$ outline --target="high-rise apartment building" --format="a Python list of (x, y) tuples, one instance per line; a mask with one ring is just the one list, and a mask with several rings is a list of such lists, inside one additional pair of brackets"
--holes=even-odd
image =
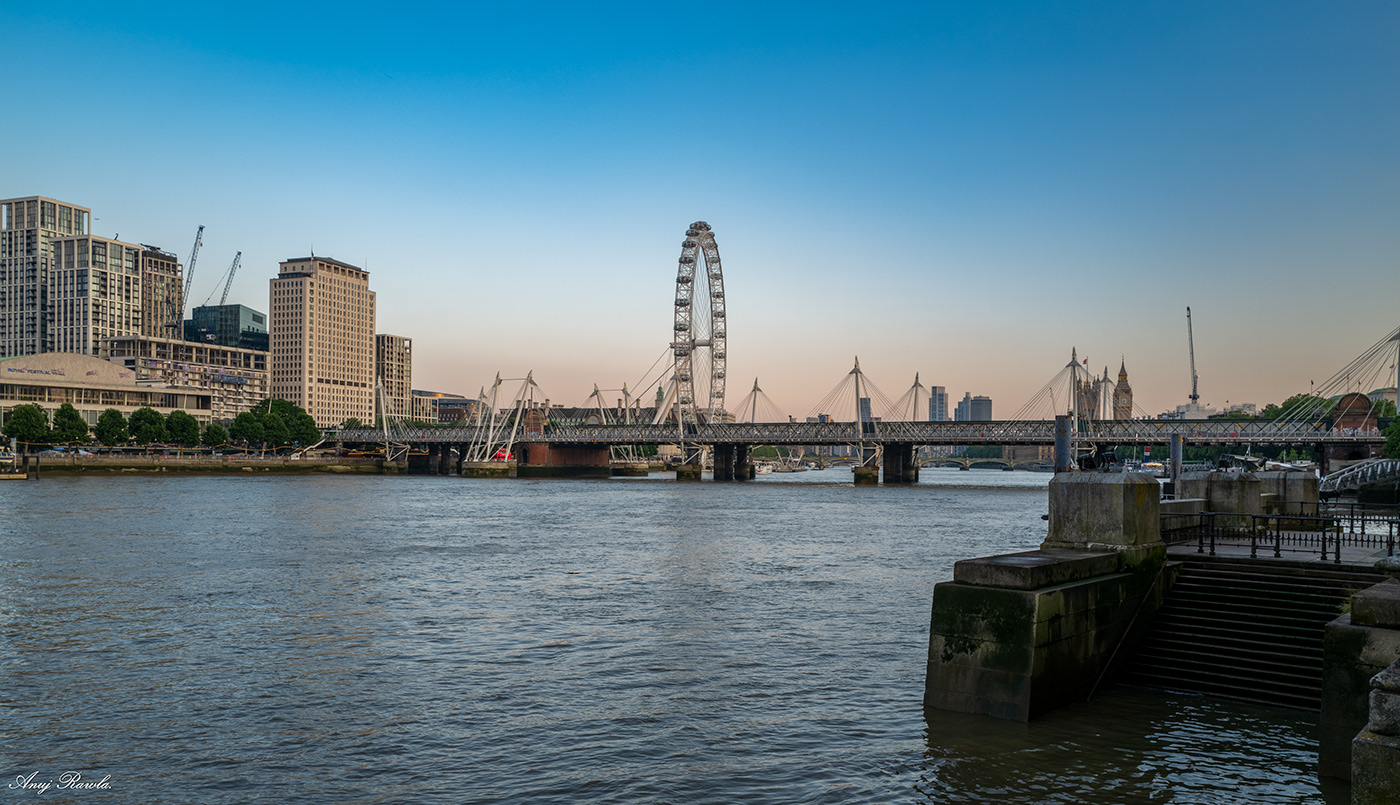
[[(377, 385), (382, 385), (390, 417), (408, 417), (412, 412), (412, 342), (410, 338), (387, 334), (377, 334), (375, 338), (376, 348), (375, 372)], [(384, 414), (379, 397), (375, 397), (375, 420), (380, 419)]]
[(319, 427), (332, 427), (352, 418), (365, 422), (373, 421), (376, 294), (368, 289), (368, 271), (333, 259), (313, 256), (282, 261), (278, 275), (270, 281), (270, 345), (272, 370), (271, 396), (297, 404), (309, 412)]
[[(53, 243), (56, 238), (89, 235), (91, 213), (89, 209), (42, 197), (34, 196), (0, 201), (0, 357), (29, 355), (56, 350), (50, 330), (53, 312), (50, 290), (55, 273)], [(76, 284), (76, 274), (68, 278)]]
[(141, 246), (92, 235), (57, 237), (52, 243), (49, 289), (50, 316), (47, 350), (100, 356), (102, 339), (140, 334), (142, 327), (142, 279), (140, 263)]
[(948, 398), (945, 386), (931, 386), (929, 402), (929, 421), (948, 421), (949, 417), (948, 408)]
[(183, 270), (178, 258), (157, 248), (144, 245), (140, 255), (141, 269), (141, 335), (153, 338), (181, 338), (183, 307)]

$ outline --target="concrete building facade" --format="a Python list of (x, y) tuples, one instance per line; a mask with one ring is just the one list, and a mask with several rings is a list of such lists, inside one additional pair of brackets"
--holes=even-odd
[[(376, 384), (382, 386), (390, 417), (408, 417), (412, 412), (412, 339), (389, 334), (375, 334), (376, 349), (375, 362)], [(380, 399), (376, 395), (375, 404), (375, 420), (380, 419), (384, 414)]]
[(0, 200), (0, 357), (38, 354), (55, 350), (50, 329), (53, 314), (49, 288), (55, 273), (53, 241), (62, 237), (89, 235), (91, 215), (90, 209), (39, 196)]
[(75, 353), (99, 356), (102, 339), (126, 335), (140, 335), (142, 328), (142, 297), (141, 246), (92, 235), (57, 238), (53, 241), (49, 288), (50, 312), (49, 322), (49, 351)]
[(212, 396), (204, 389), (143, 386), (136, 382), (136, 371), (97, 357), (77, 354), (49, 353), (37, 355), (12, 357), (0, 361), (0, 422), (7, 422), (15, 405), (34, 403), (41, 407), (51, 425), (54, 412), (64, 403), (72, 404), (91, 428), (106, 408), (114, 408), (128, 417), (139, 408), (148, 406), (165, 416), (177, 408), (190, 414), (204, 427), (211, 421)]
[(351, 418), (366, 422), (373, 420), (376, 294), (368, 288), (368, 271), (333, 259), (313, 256), (282, 261), (278, 275), (270, 281), (270, 326), (271, 396), (287, 400), (307, 410), (319, 427), (334, 427)]
[(158, 338), (176, 338), (180, 336), (181, 317), (183, 313), (183, 268), (177, 257), (157, 248), (143, 245), (140, 255), (141, 274), (141, 320), (140, 335)]
[(153, 338), (142, 336), (121, 336), (103, 340), (101, 357), (132, 371), (138, 385), (151, 387), (170, 386), (204, 391), (210, 395), (210, 416), (217, 421), (231, 420), (239, 413), (250, 410), (269, 396), (269, 352), (229, 347), (207, 343), (189, 342), (176, 338)]

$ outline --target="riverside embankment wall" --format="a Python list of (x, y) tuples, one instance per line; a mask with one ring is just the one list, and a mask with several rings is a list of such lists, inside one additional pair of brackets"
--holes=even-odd
[(66, 455), (62, 456), (30, 456), (30, 473), (45, 476), (107, 476), (123, 474), (219, 474), (272, 473), (396, 474), (406, 471), (403, 461), (386, 462), (381, 459), (338, 457), (312, 458), (288, 456), (265, 457), (255, 456), (103, 455), (85, 456)]

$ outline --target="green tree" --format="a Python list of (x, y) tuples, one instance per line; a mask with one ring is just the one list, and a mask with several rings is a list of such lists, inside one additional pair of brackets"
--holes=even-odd
[(321, 441), (323, 435), (310, 414), (298, 408), (291, 416), (288, 425), (290, 436), (289, 441), (303, 447), (309, 447)]
[(345, 420), (340, 426), (343, 429), (356, 429), (364, 427), (360, 420), (352, 417)]
[(48, 422), (42, 408), (35, 404), (23, 404), (15, 407), (11, 412), (9, 420), (0, 431), (6, 436), (25, 444), (41, 444), (47, 441), (49, 434)]
[(89, 438), (89, 428), (79, 412), (70, 403), (63, 403), (55, 413), (52, 437), (54, 441), (63, 443), (78, 442), (87, 442)]
[(1331, 410), (1335, 403), (1330, 400), (1322, 399), (1306, 394), (1296, 394), (1286, 399), (1277, 408), (1278, 418), (1285, 416), (1293, 418), (1318, 418), (1325, 417)]
[(167, 436), (164, 418), (152, 408), (147, 406), (139, 409), (132, 414), (129, 421), (129, 428), (132, 436), (138, 444), (144, 445), (164, 441)]
[(283, 418), (274, 413), (263, 414), (261, 420), (264, 432), (264, 443), (269, 446), (276, 447), (286, 444), (289, 440), (290, 433)]
[[(290, 402), (275, 398), (267, 398), (252, 409), (252, 413), (261, 418), (271, 414), (279, 418), (288, 434), (276, 444), (296, 444), (302, 447), (307, 447), (320, 441), (323, 435), (314, 420), (305, 410)], [(268, 441), (273, 442), (269, 436)]]
[(199, 424), (193, 416), (182, 410), (173, 410), (166, 418), (165, 427), (171, 441), (184, 447), (194, 447), (199, 444), (200, 436)]
[(256, 444), (261, 444), (264, 440), (264, 428), (261, 419), (256, 415), (250, 412), (242, 412), (235, 417), (229, 429), (229, 435), (232, 440), (250, 446)]
[(126, 443), (129, 438), (129, 431), (127, 419), (116, 408), (108, 408), (100, 416), (94, 430), (99, 441), (106, 446), (113, 446)]
[(1386, 437), (1385, 452), (1386, 456), (1393, 459), (1400, 459), (1400, 421), (1395, 421), (1383, 432)]
[(229, 442), (229, 436), (223, 427), (217, 423), (212, 423), (205, 429), (202, 442), (205, 446), (214, 447), (225, 445)]

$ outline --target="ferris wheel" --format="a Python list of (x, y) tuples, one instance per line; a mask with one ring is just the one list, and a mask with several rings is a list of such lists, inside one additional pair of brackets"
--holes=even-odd
[(696, 424), (722, 421), (724, 414), (726, 343), (725, 302), (721, 262), (712, 230), (706, 222), (697, 221), (687, 231), (679, 259), (676, 286), (673, 352), (675, 361), (677, 402), (682, 424)]

